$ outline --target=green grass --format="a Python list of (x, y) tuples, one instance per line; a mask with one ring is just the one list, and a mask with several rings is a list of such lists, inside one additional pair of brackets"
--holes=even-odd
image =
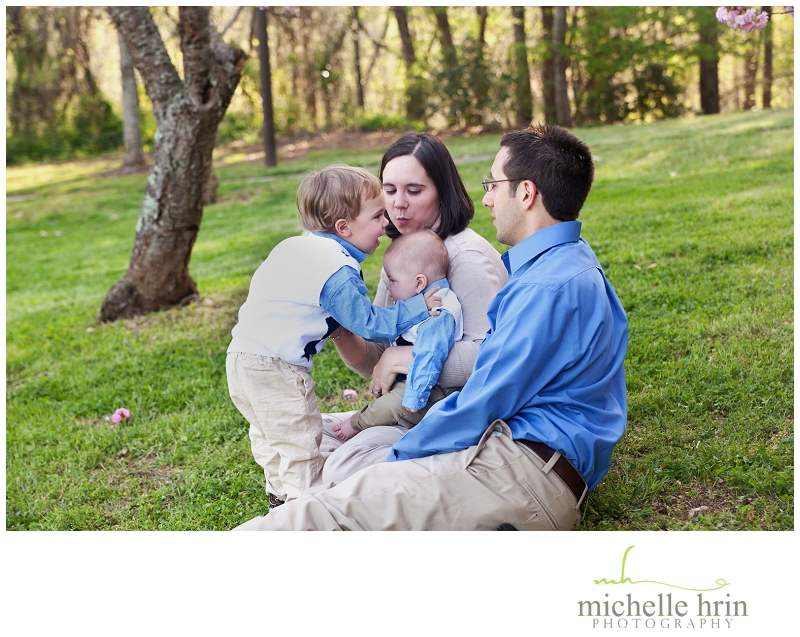
[[(7, 433), (7, 529), (227, 529), (267, 510), (261, 471), (250, 455), (246, 424), (227, 396), (224, 361), (231, 328), (253, 272), (277, 242), (298, 231), (293, 204), (298, 172), (333, 162), (377, 166), (383, 149), (365, 149), (357, 154), (325, 152), (271, 170), (232, 157), (218, 170), (220, 202), (207, 208), (190, 267), (203, 299), (197, 305), (106, 325), (96, 323), (101, 300), (127, 268), (146, 176), (102, 177), (115, 164), (109, 159), (7, 169)], [(629, 428), (615, 452), (612, 469), (591, 497), (582, 530), (718, 529), (793, 529), (793, 112), (781, 110), (668, 121), (649, 125), (578, 130), (597, 158), (597, 180), (581, 216), (585, 232), (626, 308), (631, 325), (627, 362)], [(344, 388), (364, 389), (366, 382), (346, 369), (330, 346), (316, 359), (313, 372), (323, 410), (351, 408), (340, 397)], [(477, 209), (472, 227), (496, 244), (488, 211), (480, 206), (480, 179), (487, 176), (491, 159), (459, 165)], [(495, 135), (448, 140), (454, 156), (494, 154), (500, 137)], [(374, 292), (383, 248), (364, 264), (367, 284)], [(122, 405), (131, 410), (133, 419), (112, 428), (105, 417)]]

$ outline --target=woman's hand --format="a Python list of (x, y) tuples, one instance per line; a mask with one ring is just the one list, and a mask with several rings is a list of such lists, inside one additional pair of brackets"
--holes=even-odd
[(409, 365), (412, 359), (411, 346), (399, 346), (397, 347), (390, 347), (385, 350), (377, 364), (374, 368), (371, 381), (369, 386), (373, 396), (377, 397), (389, 392), (398, 374), (407, 373)]
[(440, 286), (436, 286), (424, 294), (424, 298), (429, 312), (429, 316), (438, 316), (440, 310), (438, 309), (443, 305), (439, 296), (434, 296), (441, 288)]

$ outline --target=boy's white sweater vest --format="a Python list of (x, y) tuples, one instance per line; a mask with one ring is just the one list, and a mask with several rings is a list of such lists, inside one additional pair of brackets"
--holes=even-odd
[(232, 331), (232, 341), (227, 352), (249, 353), (278, 358), (309, 370), (312, 366), (312, 357), (322, 349), (327, 338), (339, 325), (320, 305), (320, 294), (327, 280), (343, 266), (348, 266), (361, 273), (360, 264), (336, 241), (314, 235), (303, 235), (286, 239), (277, 245), (253, 275), (247, 298), (239, 312), (239, 321)]

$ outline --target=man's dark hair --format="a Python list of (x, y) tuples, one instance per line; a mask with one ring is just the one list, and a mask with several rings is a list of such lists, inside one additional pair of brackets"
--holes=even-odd
[[(462, 181), (451, 156), (445, 145), (436, 136), (426, 133), (409, 133), (396, 141), (386, 151), (382, 160), (379, 176), (382, 182), (385, 165), (395, 158), (408, 155), (414, 156), (421, 164), (436, 188), (440, 204), (439, 226), (435, 231), (443, 240), (466, 229), (474, 214), (474, 205)], [(385, 233), (393, 239), (401, 234), (390, 221)]]
[(589, 193), (594, 178), (594, 168), (590, 150), (584, 143), (564, 128), (557, 126), (534, 125), (522, 130), (506, 133), (501, 140), (501, 147), (507, 147), (509, 151), (503, 170), (507, 179), (513, 180), (508, 184), (513, 197), (520, 181), (529, 180), (535, 184), (542, 198), (542, 202), (550, 215), (558, 221), (571, 221), (576, 219)]

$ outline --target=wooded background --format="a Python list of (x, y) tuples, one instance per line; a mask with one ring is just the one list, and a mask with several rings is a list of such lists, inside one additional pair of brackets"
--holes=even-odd
[[(773, 15), (766, 29), (743, 34), (716, 21), (714, 7), (478, 7), (266, 7), (274, 125), (279, 136), (344, 128), (370, 130), (387, 127), (500, 129), (540, 121), (587, 125), (656, 120), (691, 113), (712, 113), (793, 105), (793, 16)], [(115, 26), (104, 9), (97, 7), (6, 7), (7, 163), (85, 155), (122, 148), (123, 120), (120, 47)], [(263, 125), (257, 11), (254, 7), (214, 7), (210, 16), (227, 43), (246, 52), (249, 58), (216, 140), (257, 143)], [(159, 7), (151, 9), (168, 52), (182, 75), (177, 7)], [(152, 150), (156, 124), (139, 76), (138, 89), (144, 150)], [(779, 15), (785, 7), (759, 7)]]

